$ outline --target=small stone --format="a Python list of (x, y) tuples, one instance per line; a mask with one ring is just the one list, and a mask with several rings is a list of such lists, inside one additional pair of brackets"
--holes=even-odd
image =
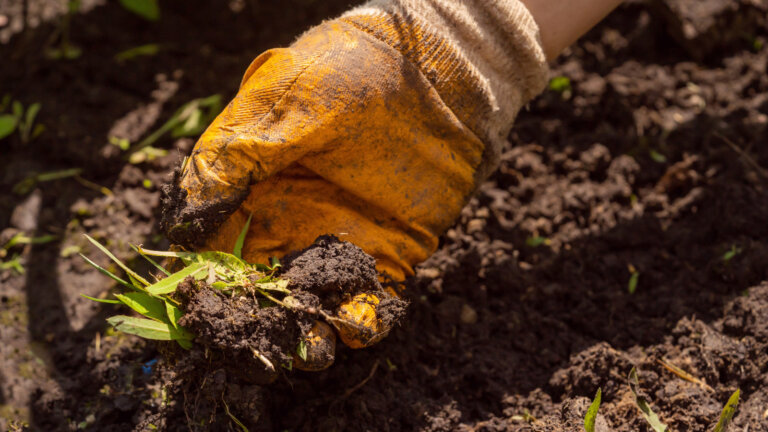
[(473, 219), (468, 222), (467, 227), (467, 233), (470, 234), (483, 231), (483, 228), (484, 230), (486, 224), (485, 220), (481, 219)]
[(36, 190), (26, 199), (13, 210), (10, 221), (11, 226), (28, 233), (32, 233), (37, 229), (39, 214), (42, 202), (42, 195), (40, 189)]
[(460, 315), (460, 319), (462, 323), (467, 324), (475, 324), (478, 319), (478, 315), (475, 309), (471, 307), (471, 306), (467, 304), (463, 304)]
[(437, 268), (419, 268), (421, 269), (417, 269), (417, 276), (422, 278), (429, 279), (435, 279), (439, 277), (440, 275), (440, 270)]

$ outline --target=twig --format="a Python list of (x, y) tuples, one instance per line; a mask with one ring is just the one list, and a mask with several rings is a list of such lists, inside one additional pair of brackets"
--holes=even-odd
[(229, 416), (231, 420), (235, 423), (241, 428), (243, 432), (249, 432), (249, 429), (238, 419), (232, 414), (231, 413), (227, 404), (224, 398), (224, 395), (222, 394), (221, 398), (225, 408), (225, 413)]
[(666, 369), (680, 378), (684, 380), (698, 385), (698, 386), (711, 392), (715, 392), (713, 388), (701, 380), (695, 377), (667, 360), (662, 358), (656, 361)]
[(728, 146), (735, 152), (741, 156), (745, 161), (761, 175), (765, 178), (768, 178), (768, 171), (760, 165), (748, 154), (738, 146), (732, 141), (726, 137), (716, 132), (712, 134), (719, 138)]
[(275, 372), (276, 370), (272, 362), (257, 350), (252, 348), (252, 351), (255, 357), (263, 363), (270, 372)]
[(346, 398), (350, 396), (354, 392), (364, 386), (374, 375), (379, 365), (379, 358), (374, 363), (374, 364), (368, 376), (356, 385), (345, 391), (345, 392), (342, 398)]
[(101, 193), (107, 196), (110, 196), (114, 193), (109, 189), (107, 187), (101, 186), (84, 178), (79, 175), (74, 175), (74, 179), (82, 185), (88, 188)]

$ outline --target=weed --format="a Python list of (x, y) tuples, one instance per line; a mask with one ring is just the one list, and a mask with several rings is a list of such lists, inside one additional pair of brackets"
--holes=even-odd
[(584, 419), (584, 428), (586, 432), (595, 432), (595, 424), (597, 415), (601, 402), (601, 390), (599, 387), (593, 400), (588, 409)]
[(18, 100), (13, 100), (11, 103), (10, 95), (5, 95), (2, 103), (0, 103), (0, 113), (4, 112), (7, 107), (11, 106), (11, 113), (4, 114), (0, 114), (0, 139), (10, 136), (14, 131), (18, 131), (21, 141), (25, 144), (41, 135), (45, 131), (45, 126), (41, 124), (35, 124), (35, 120), (41, 108), (41, 103), (33, 103), (25, 109), (24, 105)]
[(5, 270), (11, 269), (21, 275), (25, 274), (25, 269), (21, 263), (21, 259), (19, 255), (15, 254), (10, 260), (4, 262), (0, 262), (0, 271)]
[(651, 408), (649, 403), (643, 396), (639, 394), (639, 386), (636, 368), (633, 367), (630, 372), (628, 378), (630, 389), (633, 395), (635, 403), (638, 408), (647, 422), (655, 432), (665, 432), (669, 429), (665, 424), (661, 422), (658, 416)]
[[(241, 257), (243, 244), (250, 222), (250, 218), (238, 237), (233, 254), (221, 252), (172, 252), (152, 251), (132, 246), (138, 253), (167, 276), (152, 283), (133, 271), (96, 240), (86, 235), (87, 239), (104, 253), (126, 273), (128, 280), (123, 279), (81, 254), (84, 260), (128, 290), (124, 293), (114, 294), (115, 299), (99, 299), (83, 296), (91, 300), (104, 303), (124, 305), (138, 313), (142, 318), (123, 315), (112, 316), (107, 320), (116, 330), (154, 340), (174, 340), (187, 350), (191, 347), (194, 336), (177, 322), (184, 315), (174, 294), (179, 284), (188, 277), (206, 281), (210, 286), (232, 296), (243, 294), (258, 295), (286, 308), (302, 308), (292, 299), (287, 280), (277, 278), (275, 274), (282, 265), (274, 258), (270, 265), (246, 263)], [(153, 260), (151, 256), (176, 258), (185, 266), (173, 274)], [(306, 345), (298, 345), (297, 354), (306, 358)], [(255, 356), (269, 367), (272, 362), (255, 352)]]
[[(630, 372), (628, 378), (629, 386), (635, 400), (636, 405), (651, 428), (656, 432), (666, 432), (669, 430), (667, 426), (661, 422), (657, 414), (654, 413), (646, 399), (639, 394), (639, 388), (637, 370), (633, 367)], [(730, 397), (723, 408), (717, 424), (712, 432), (725, 432), (734, 415), (739, 402), (740, 394), (740, 389), (737, 389)], [(698, 384), (704, 388), (712, 390), (709, 386), (694, 378), (677, 367), (670, 368), (668, 362), (659, 362), (665, 367), (683, 379)], [(585, 429), (586, 427), (586, 417), (585, 419)], [(586, 432), (591, 432), (588, 428)]]
[(386, 363), (389, 370), (392, 371), (396, 371), (397, 369), (397, 365), (394, 364), (389, 358), (385, 358)]
[(225, 412), (235, 424), (239, 427), (240, 427), (243, 432), (249, 432), (249, 429), (238, 419), (231, 413), (228, 406), (222, 395), (222, 401), (224, 405), (225, 409)]
[(116, 137), (114, 136), (110, 136), (109, 139), (109, 143), (119, 148), (124, 151), (127, 151), (130, 147), (130, 142), (128, 139)]
[(727, 402), (722, 411), (718, 422), (712, 432), (725, 432), (733, 417), (737, 408), (739, 402), (740, 394), (740, 389), (737, 389), (730, 397)]
[(72, 255), (80, 253), (82, 250), (81, 246), (77, 245), (70, 245), (63, 248), (60, 253), (60, 257), (65, 258), (66, 258)]
[(115, 61), (119, 63), (123, 63), (126, 61), (134, 59), (138, 57), (145, 56), (153, 56), (157, 54), (160, 50), (160, 45), (156, 44), (146, 44), (138, 46), (122, 51), (114, 56)]
[(640, 273), (632, 264), (628, 264), (628, 268), (630, 273), (630, 277), (628, 283), (628, 290), (629, 294), (634, 294), (637, 288)]
[(734, 244), (731, 248), (722, 255), (721, 260), (726, 264), (728, 264), (731, 260), (742, 252), (742, 249)]
[[(23, 233), (17, 233), (0, 248), (0, 259), (5, 258), (13, 247), (20, 245), (39, 244), (44, 244), (55, 240), (59, 237), (52, 235), (45, 235), (37, 237), (31, 237), (27, 236)], [(0, 262), (0, 270), (6, 270), (11, 269), (20, 274), (24, 274), (25, 270), (21, 262), (21, 258), (20, 254), (13, 254), (10, 260), (4, 262)]]
[(46, 50), (46, 56), (51, 59), (56, 60), (64, 59), (69, 60), (78, 58), (82, 53), (81, 49), (71, 43), (70, 36), (71, 18), (80, 8), (80, 0), (67, 0), (67, 12), (63, 14), (57, 30), (57, 34), (53, 37), (59, 37), (59, 46), (55, 48), (50, 48)]
[(21, 195), (25, 195), (30, 192), (40, 183), (78, 176), (83, 170), (79, 168), (71, 168), (62, 170), (54, 171), (38, 174), (28, 177), (15, 185), (13, 187), (12, 191), (17, 194)]
[(158, 21), (160, 18), (160, 9), (157, 0), (120, 0), (120, 4), (127, 10), (149, 21)]
[(221, 110), (222, 106), (221, 96), (217, 94), (205, 98), (195, 99), (185, 104), (177, 110), (165, 124), (130, 149), (129, 160), (133, 163), (140, 163), (144, 161), (146, 157), (151, 157), (151, 153), (145, 156), (134, 156), (137, 152), (150, 147), (159, 139), (168, 132), (175, 138), (200, 135), (204, 130)]
[(43, 244), (51, 242), (57, 239), (58, 237), (54, 235), (45, 235), (37, 237), (30, 237), (21, 232), (19, 232), (9, 239), (0, 249), (0, 259), (6, 256), (8, 250), (17, 245), (38, 244)]
[(11, 114), (0, 114), (0, 139), (4, 138), (12, 134), (15, 129), (17, 124), (17, 120), (15, 116)]
[(150, 146), (147, 146), (131, 154), (128, 159), (129, 163), (137, 165), (145, 162), (149, 162), (153, 161), (158, 158), (166, 156), (169, 152), (167, 150), (154, 147)]
[(541, 236), (531, 236), (526, 239), (526, 245), (530, 247), (537, 247), (543, 245), (548, 245), (552, 242), (548, 238)]
[(662, 163), (666, 163), (667, 161), (667, 157), (658, 151), (654, 149), (650, 149), (649, 151), (649, 155), (653, 161), (654, 161), (661, 164)]
[(566, 95), (570, 95), (572, 89), (571, 82), (569, 78), (564, 76), (558, 76), (551, 79), (548, 85), (549, 90), (556, 92), (567, 98)]

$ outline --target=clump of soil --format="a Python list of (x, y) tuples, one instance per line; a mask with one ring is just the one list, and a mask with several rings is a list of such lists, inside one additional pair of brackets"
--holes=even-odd
[(177, 295), (185, 314), (178, 320), (180, 324), (196, 335), (192, 349), (187, 352), (173, 344), (165, 345), (167, 362), (165, 373), (169, 376), (166, 383), (173, 399), (178, 400), (168, 409), (182, 409), (191, 429), (199, 428), (224, 427), (232, 421), (232, 415), (249, 424), (255, 424), (261, 416), (263, 386), (272, 382), (285, 372), (291, 370), (297, 348), (317, 319), (333, 315), (342, 301), (362, 292), (373, 293), (383, 300), (375, 308), (385, 326), (394, 326), (404, 314), (405, 302), (386, 293), (377, 279), (374, 259), (349, 242), (342, 242), (333, 236), (321, 236), (310, 247), (286, 257), (286, 269), (279, 277), (289, 279), (291, 307), (287, 308), (246, 292), (230, 295), (212, 287), (205, 281), (188, 277), (177, 287)]
[(334, 235), (320, 236), (314, 244), (302, 251), (289, 254), (284, 260), (287, 269), (283, 276), (291, 280), (291, 284), (306, 291), (311, 291), (323, 293), (346, 294), (380, 288), (378, 277), (375, 267), (375, 260), (350, 242), (340, 242)]

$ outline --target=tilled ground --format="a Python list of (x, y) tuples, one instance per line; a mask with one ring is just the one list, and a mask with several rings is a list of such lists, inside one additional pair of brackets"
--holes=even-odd
[[(711, 431), (728, 396), (739, 387), (743, 393), (732, 430), (768, 431), (768, 146), (768, 60), (766, 2), (705, 0), (627, 3), (559, 60), (552, 73), (570, 80), (562, 89), (545, 91), (518, 119), (500, 168), (465, 209), (459, 222), (443, 237), (439, 252), (420, 267), (407, 292), (411, 305), (403, 325), (376, 347), (358, 352), (339, 347), (335, 367), (320, 373), (289, 372), (267, 388), (223, 390), (249, 392), (250, 406), (228, 406), (238, 419), (260, 419), (250, 430), (503, 430), (578, 431), (589, 400), (600, 387), (604, 398), (598, 428), (617, 431), (648, 430), (632, 400), (626, 377), (633, 365), (639, 369), (641, 387), (664, 422), (676, 431)], [(14, 64), (0, 69), (0, 90), (27, 104), (39, 100), (46, 133), (25, 146), (15, 138), (2, 141), (0, 217), (3, 241), (19, 228), (32, 235), (56, 234), (58, 241), (17, 249), (26, 272), (0, 271), (0, 428), (27, 421), (33, 430), (143, 430), (152, 424), (168, 430), (188, 430), (184, 412), (158, 416), (166, 398), (155, 345), (107, 331), (103, 318), (114, 311), (78, 297), (78, 293), (101, 295), (109, 284), (72, 252), (102, 258), (80, 238), (84, 231), (104, 241), (124, 259), (134, 258), (125, 242), (141, 242), (152, 248), (168, 247), (156, 229), (159, 200), (157, 187), (194, 142), (188, 139), (160, 141), (169, 154), (141, 164), (126, 163), (107, 139), (112, 135), (136, 141), (158, 127), (181, 103), (215, 93), (231, 97), (248, 62), (263, 49), (286, 43), (307, 26), (344, 9), (344, 2), (296, 2), (278, 7), (255, 2), (207, 3), (195, 9), (180, 1), (162, 2), (163, 18), (154, 25), (126, 13), (116, 3), (100, 6), (84, 2), (87, 12), (74, 18), (71, 38), (84, 49), (82, 57), (72, 61), (48, 61), (42, 54), (57, 25), (54, 20), (17, 34), (19, 9), (14, 1), (0, 0), (0, 11), (9, 11), (10, 23), (0, 31), (0, 55)], [(83, 167), (82, 178), (108, 188), (109, 195), (75, 178), (43, 183), (27, 196), (12, 193), (13, 186), (34, 172)], [(112, 59), (116, 52), (145, 43), (162, 43), (160, 54), (119, 64)], [(32, 18), (55, 16), (54, 2), (30, 1)], [(690, 383), (669, 372), (659, 361), (675, 364), (707, 384)]]

